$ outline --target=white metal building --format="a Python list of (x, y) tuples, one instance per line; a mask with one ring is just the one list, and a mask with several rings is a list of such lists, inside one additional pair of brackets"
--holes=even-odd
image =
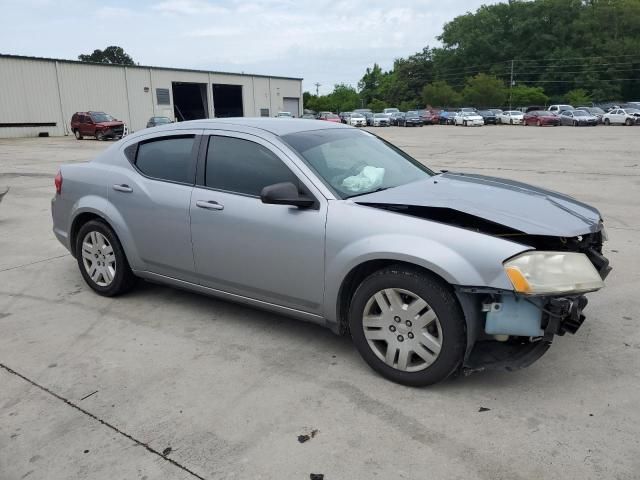
[(45, 132), (52, 136), (70, 135), (70, 119), (75, 112), (102, 111), (126, 122), (131, 131), (143, 129), (151, 116), (166, 116), (178, 121), (205, 118), (239, 116), (275, 116), (278, 111), (289, 111), (298, 118), (302, 113), (302, 78), (293, 78), (144, 66), (127, 66), (87, 63), (76, 61), (7, 55), (0, 55), (0, 138), (35, 136)]

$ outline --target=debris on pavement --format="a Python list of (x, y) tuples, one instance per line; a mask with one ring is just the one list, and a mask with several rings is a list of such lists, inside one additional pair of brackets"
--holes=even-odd
[(484, 407), (480, 407), (478, 411), (479, 412), (484, 412), (489, 411), (492, 409)]
[(315, 429), (308, 434), (302, 434), (297, 437), (299, 443), (304, 443), (313, 438), (319, 433), (319, 430)]
[(312, 473), (310, 475), (310, 480), (324, 480), (324, 474), (320, 474)]
[(166, 457), (167, 456), (172, 452), (172, 447), (167, 447), (162, 451), (162, 455)]

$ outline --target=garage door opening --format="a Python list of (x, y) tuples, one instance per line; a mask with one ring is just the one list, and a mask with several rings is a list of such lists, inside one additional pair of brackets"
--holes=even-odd
[(224, 117), (241, 117), (244, 115), (243, 110), (242, 85), (213, 84), (213, 93), (214, 113), (215, 117), (223, 118)]
[(206, 84), (196, 83), (176, 82), (172, 82), (172, 88), (174, 107), (174, 113), (176, 121), (184, 121), (208, 118), (208, 108)]
[(290, 112), (296, 118), (299, 114), (299, 98), (295, 97), (283, 97), (283, 103), (284, 111)]

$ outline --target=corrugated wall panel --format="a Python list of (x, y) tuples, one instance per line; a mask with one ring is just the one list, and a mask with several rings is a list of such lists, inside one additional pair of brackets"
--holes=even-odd
[(0, 58), (0, 123), (56, 123), (56, 127), (0, 127), (0, 136), (5, 137), (28, 136), (35, 136), (40, 132), (47, 132), (51, 135), (60, 135), (64, 134), (56, 76), (55, 63), (32, 60), (21, 60), (9, 58)]
[(269, 109), (269, 116), (273, 116), (278, 112), (273, 112), (270, 102), (270, 98), (269, 79), (262, 77), (253, 77), (253, 89), (255, 105), (254, 113), (248, 112), (244, 112), (248, 116), (260, 116), (260, 109)]
[(107, 66), (64, 63), (58, 63), (59, 69), (64, 120), (69, 123), (73, 114), (79, 111), (103, 111), (128, 124), (130, 123), (126, 90), (124, 68)]
[[(151, 82), (149, 70), (141, 68), (126, 68), (127, 85), (127, 89), (131, 119), (129, 127), (132, 131), (136, 131), (145, 128), (148, 120), (154, 115), (153, 104), (155, 101), (155, 93), (151, 88)], [(145, 93), (145, 88), (149, 89)]]

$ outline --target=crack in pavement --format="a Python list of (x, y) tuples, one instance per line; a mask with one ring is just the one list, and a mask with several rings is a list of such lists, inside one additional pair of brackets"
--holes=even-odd
[(25, 264), (15, 266), (6, 268), (4, 269), (0, 269), (0, 273), (25, 267), (40, 263), (42, 263), (61, 258), (69, 255), (71, 254), (67, 253), (65, 254), (64, 254), (40, 260)]
[(10, 374), (22, 379), (35, 387), (61, 401), (85, 415), (105, 426), (138, 445), (143, 447), (151, 453), (159, 457), (191, 475), (198, 480), (207, 480), (183, 465), (172, 459), (164, 455), (159, 451), (129, 434), (119, 429), (115, 426), (93, 414), (64, 397), (39, 384), (0, 362), (0, 367)]

